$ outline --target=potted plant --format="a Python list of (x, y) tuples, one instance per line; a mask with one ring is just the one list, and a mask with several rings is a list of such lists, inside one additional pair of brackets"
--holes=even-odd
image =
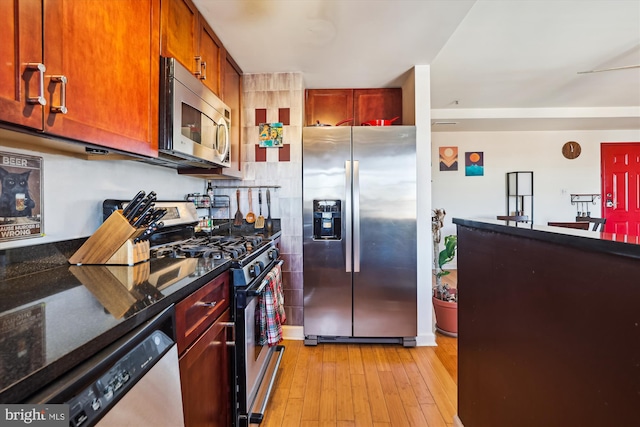
[(444, 236), (444, 249), (440, 250), (441, 236), (441, 230), (444, 224), (444, 218), (446, 214), (445, 209), (434, 209), (432, 219), (433, 250), (435, 285), (433, 288), (432, 300), (436, 318), (436, 330), (446, 335), (457, 337), (457, 289), (451, 288), (449, 284), (443, 282), (442, 277), (451, 273), (442, 267), (454, 258), (457, 246), (457, 236), (453, 235)]

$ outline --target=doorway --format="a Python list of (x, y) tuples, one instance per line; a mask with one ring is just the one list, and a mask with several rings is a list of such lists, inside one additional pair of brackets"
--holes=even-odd
[(602, 205), (602, 217), (606, 219), (604, 232), (636, 236), (640, 236), (640, 143), (601, 143), (601, 183)]

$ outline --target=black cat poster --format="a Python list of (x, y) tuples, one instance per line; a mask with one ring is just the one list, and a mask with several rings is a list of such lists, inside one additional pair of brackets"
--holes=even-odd
[(43, 159), (39, 157), (4, 152), (0, 152), (0, 241), (15, 240), (36, 237), (40, 237), (44, 235), (42, 224), (42, 167)]

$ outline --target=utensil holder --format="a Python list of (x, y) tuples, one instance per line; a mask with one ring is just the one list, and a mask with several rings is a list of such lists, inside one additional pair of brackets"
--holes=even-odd
[(144, 232), (147, 228), (134, 228), (122, 214), (121, 210), (113, 212), (101, 226), (85, 242), (69, 259), (69, 263), (78, 265), (91, 264), (133, 265), (148, 260), (150, 256), (150, 248), (149, 241), (145, 240), (134, 244), (133, 240)]

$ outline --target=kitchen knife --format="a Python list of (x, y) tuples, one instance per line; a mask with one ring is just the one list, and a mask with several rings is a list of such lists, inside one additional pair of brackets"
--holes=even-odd
[(166, 211), (165, 209), (156, 209), (154, 208), (145, 216), (140, 226), (144, 227), (146, 226), (150, 226), (150, 224), (155, 223), (165, 215)]
[(132, 226), (137, 228), (143, 225), (145, 221), (145, 217), (150, 214), (154, 208), (155, 204), (151, 201), (150, 204), (146, 204), (146, 206), (145, 210), (141, 212), (132, 225)]
[(140, 206), (143, 201), (145, 196), (145, 192), (141, 190), (126, 206), (123, 210), (123, 215), (130, 223), (133, 219), (134, 214)]
[(139, 205), (135, 210), (131, 217), (131, 221), (132, 225), (139, 220), (143, 212), (147, 212), (150, 205), (155, 202), (156, 198), (156, 193), (152, 190), (142, 201)]
[(157, 223), (160, 219), (164, 217), (167, 212), (168, 211), (164, 208), (159, 208), (161, 209), (154, 209), (150, 214), (146, 216), (146, 220), (144, 221), (143, 225), (148, 225), (153, 223)]
[(141, 241), (148, 240), (153, 233), (164, 226), (163, 222), (154, 223), (150, 224), (146, 230), (139, 236), (134, 239), (134, 244), (139, 242)]

